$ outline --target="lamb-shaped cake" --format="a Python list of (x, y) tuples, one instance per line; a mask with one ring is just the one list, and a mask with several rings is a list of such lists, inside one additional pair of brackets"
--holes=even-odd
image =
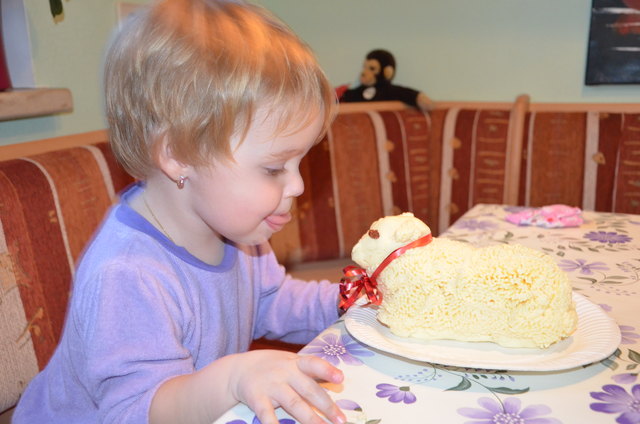
[(384, 217), (374, 222), (352, 250), (352, 259), (370, 275), (374, 274), (381, 263), (393, 252), (419, 239), (424, 241), (421, 246), (407, 249), (388, 262), (375, 278), (382, 297), (377, 318), (398, 336), (431, 340), (436, 339), (483, 342), (487, 341), (514, 348), (544, 348), (571, 335), (577, 327), (577, 317), (569, 279), (551, 257), (541, 252), (519, 245), (502, 244), (478, 248), (466, 243), (442, 238), (430, 237), (431, 232), (428, 226), (409, 212), (400, 215)]

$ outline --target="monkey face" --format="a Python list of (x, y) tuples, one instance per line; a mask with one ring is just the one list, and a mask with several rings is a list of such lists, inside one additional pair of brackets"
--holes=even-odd
[(372, 86), (376, 84), (378, 77), (381, 72), (381, 66), (379, 61), (374, 59), (364, 60), (362, 71), (360, 77), (360, 83), (365, 86)]

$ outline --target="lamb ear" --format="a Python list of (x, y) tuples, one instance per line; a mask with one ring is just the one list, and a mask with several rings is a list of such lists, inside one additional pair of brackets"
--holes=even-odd
[(415, 240), (420, 237), (419, 230), (412, 221), (407, 220), (404, 222), (402, 222), (400, 226), (395, 230), (394, 235), (394, 240), (399, 243), (408, 243)]

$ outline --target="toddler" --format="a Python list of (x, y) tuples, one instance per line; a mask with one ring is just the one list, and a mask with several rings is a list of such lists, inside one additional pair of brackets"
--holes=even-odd
[(311, 52), (286, 26), (258, 6), (231, 0), (166, 0), (150, 4), (131, 18), (115, 36), (107, 53), (105, 68), (106, 111), (114, 155), (139, 182), (123, 192), (84, 253), (77, 270), (63, 335), (56, 351), (46, 368), (31, 382), (14, 413), (14, 423), (211, 423), (239, 401), (249, 405), (263, 424), (278, 423), (273, 408), (282, 407), (302, 423), (343, 423), (346, 418), (317, 381), (342, 382), (342, 373), (321, 358), (271, 350), (247, 351), (252, 339), (263, 337), (304, 344), (337, 319), (338, 286), (327, 281), (305, 282), (286, 276), (266, 241), (289, 221), (293, 199), (304, 191), (298, 167), (303, 157), (325, 132), (335, 112), (335, 94)]

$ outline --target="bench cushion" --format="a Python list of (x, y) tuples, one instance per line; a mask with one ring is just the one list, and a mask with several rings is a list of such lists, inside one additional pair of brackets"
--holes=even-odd
[(70, 284), (76, 263), (83, 249), (115, 198), (117, 192), (133, 181), (116, 163), (106, 143), (95, 145), (78, 147), (0, 162), (0, 333), (4, 335), (0, 340), (0, 375), (12, 377), (0, 379), (0, 412), (13, 406), (31, 378), (46, 365), (56, 346), (62, 330), (70, 288)]

